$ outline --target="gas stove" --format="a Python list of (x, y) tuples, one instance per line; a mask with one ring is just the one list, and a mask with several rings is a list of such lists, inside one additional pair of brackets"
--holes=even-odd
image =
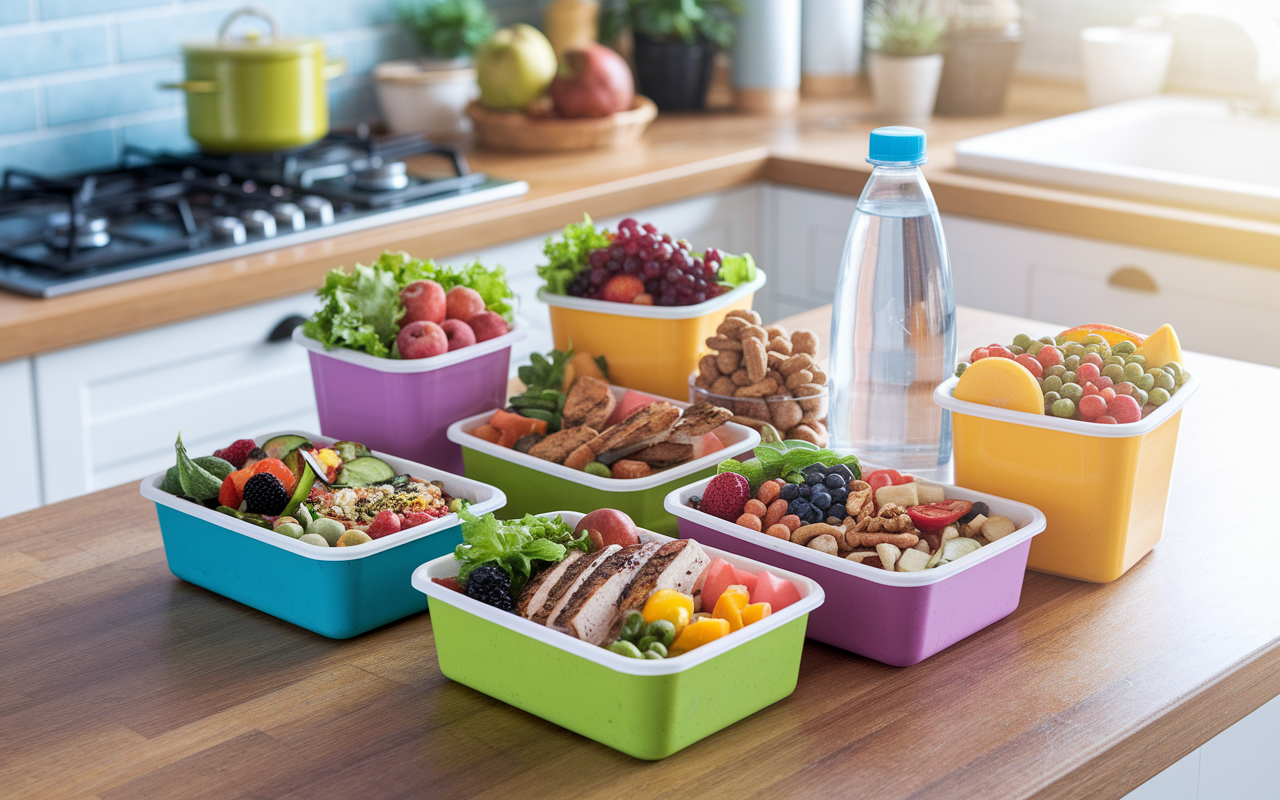
[[(117, 169), (56, 179), (19, 169), (7, 169), (0, 185), (0, 287), (31, 295), (50, 297), (251, 254), (523, 194), (529, 185), (471, 172), (461, 152), (414, 135), (374, 138), (363, 132), (353, 135), (333, 135), (305, 148), (260, 155), (173, 154), (129, 148)], [(429, 174), (412, 171), (403, 158), (430, 155), (442, 168)]]

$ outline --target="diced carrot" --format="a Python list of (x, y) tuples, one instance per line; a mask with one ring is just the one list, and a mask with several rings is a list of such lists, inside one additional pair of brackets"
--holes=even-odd
[(519, 414), (498, 409), (488, 424), (500, 431), (501, 435), (497, 443), (504, 447), (512, 447), (520, 438), (531, 433), (547, 434), (547, 421), (525, 417)]
[(472, 430), (470, 433), (477, 437), (496, 444), (502, 436), (502, 432), (490, 424), (484, 424)]

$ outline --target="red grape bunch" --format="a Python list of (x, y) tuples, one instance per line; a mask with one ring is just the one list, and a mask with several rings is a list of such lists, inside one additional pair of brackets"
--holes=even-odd
[(669, 234), (659, 234), (654, 224), (641, 224), (628, 217), (622, 221), (611, 245), (592, 251), (589, 256), (589, 267), (580, 271), (569, 286), (568, 293), (573, 296), (616, 302), (666, 306), (680, 306), (701, 303), (727, 290), (716, 281), (723, 255), (717, 250), (709, 247), (702, 257), (690, 253), (690, 244), (684, 240), (673, 240)]

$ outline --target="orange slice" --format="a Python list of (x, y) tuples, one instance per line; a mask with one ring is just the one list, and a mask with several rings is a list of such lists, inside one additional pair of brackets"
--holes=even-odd
[(1158, 367), (1171, 362), (1183, 363), (1182, 353), (1177, 335), (1171, 325), (1165, 324), (1145, 339), (1134, 353), (1144, 356), (1147, 367)]
[(1025, 367), (1010, 359), (991, 357), (978, 360), (965, 369), (957, 382), (953, 395), (956, 399), (989, 406), (1044, 415), (1044, 399), (1042, 391), (1034, 376)]
[(1091, 334), (1097, 334), (1106, 340), (1109, 345), (1114, 345), (1122, 341), (1129, 341), (1140, 347), (1145, 338), (1141, 335), (1116, 326), (1101, 324), (1088, 324), (1074, 327), (1064, 331), (1058, 335), (1067, 341), (1080, 342), (1087, 336)]

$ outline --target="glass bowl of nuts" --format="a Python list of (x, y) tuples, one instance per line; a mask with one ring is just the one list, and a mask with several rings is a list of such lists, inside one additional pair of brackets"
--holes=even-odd
[(809, 442), (819, 447), (826, 447), (829, 441), (827, 425), (828, 393), (826, 385), (816, 386), (816, 393), (799, 396), (787, 391), (785, 387), (777, 393), (762, 397), (757, 397), (715, 394), (698, 386), (694, 375), (690, 380), (689, 397), (691, 403), (708, 402), (734, 411), (732, 421), (752, 428), (763, 434), (765, 425), (771, 425), (782, 439), (796, 439)]

